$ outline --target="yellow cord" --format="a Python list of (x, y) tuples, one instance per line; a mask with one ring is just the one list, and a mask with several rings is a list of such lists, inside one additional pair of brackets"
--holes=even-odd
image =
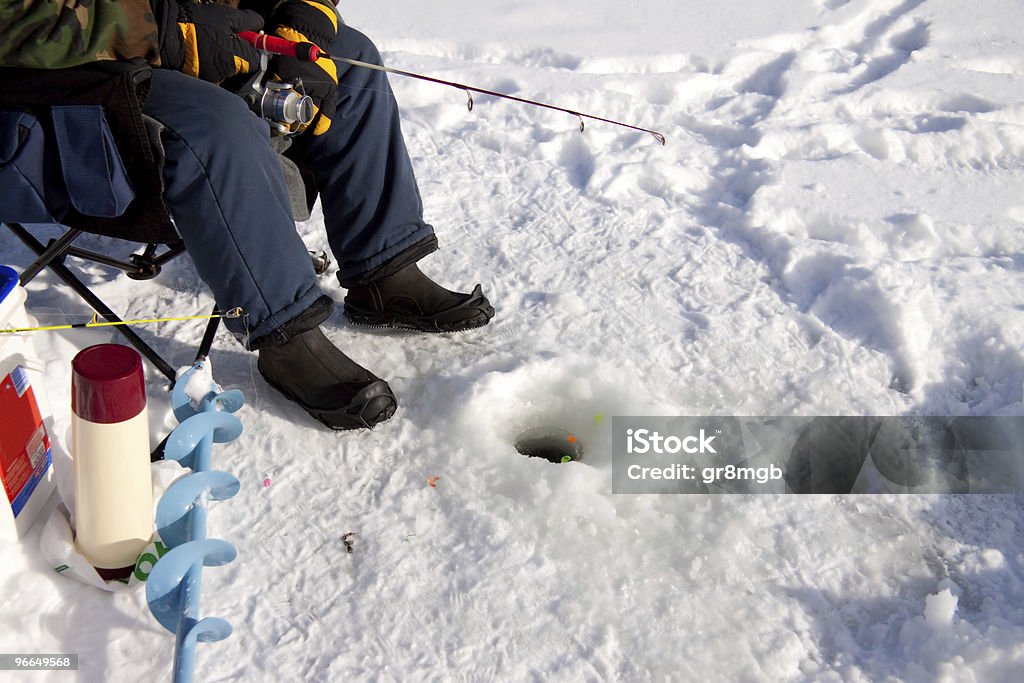
[(98, 313), (94, 313), (91, 322), (83, 324), (70, 324), (24, 328), (16, 328), (0, 329), (0, 334), (63, 330), (70, 329), (142, 324), (178, 321), (186, 321), (217, 318), (236, 318), (242, 316), (242, 309), (237, 307), (220, 314), (216, 314), (131, 320), (114, 322), (99, 320)]

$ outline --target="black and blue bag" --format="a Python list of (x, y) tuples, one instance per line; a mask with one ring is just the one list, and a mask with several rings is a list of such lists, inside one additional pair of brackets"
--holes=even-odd
[(159, 145), (141, 113), (153, 71), (147, 64), (110, 61), (56, 70), (0, 68), (0, 222), (30, 223), (55, 222), (87, 232), (144, 242), (160, 241), (166, 238), (170, 217), (162, 198), (163, 184)]
[(48, 130), (30, 111), (0, 110), (0, 222), (61, 222), (72, 208), (82, 215), (103, 218), (122, 216), (135, 195), (101, 105), (56, 105), (51, 107)]

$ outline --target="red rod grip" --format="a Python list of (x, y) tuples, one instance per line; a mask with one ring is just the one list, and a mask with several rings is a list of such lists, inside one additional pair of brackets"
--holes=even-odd
[(329, 56), (316, 45), (306, 42), (297, 42), (266, 34), (247, 31), (236, 34), (258, 50), (295, 58), (304, 61), (316, 62), (321, 56)]

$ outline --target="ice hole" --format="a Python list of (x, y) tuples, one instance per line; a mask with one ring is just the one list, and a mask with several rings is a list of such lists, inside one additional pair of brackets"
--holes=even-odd
[(564, 429), (551, 426), (542, 426), (526, 430), (519, 435), (515, 442), (515, 447), (518, 452), (529, 457), (539, 457), (554, 463), (559, 463), (583, 460), (583, 446), (577, 437)]

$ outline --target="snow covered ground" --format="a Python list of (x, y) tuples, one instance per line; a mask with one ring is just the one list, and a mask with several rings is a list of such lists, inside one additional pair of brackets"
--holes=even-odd
[[(342, 3), (345, 20), (375, 37), (390, 64), (659, 129), (669, 142), (592, 121), (581, 136), (575, 118), (481, 96), (469, 114), (458, 91), (393, 77), (427, 210), (444, 246), (423, 268), (453, 286), (481, 281), (499, 311), (492, 326), (454, 337), (361, 331), (337, 314), (325, 328), (341, 348), (391, 382), (401, 402), (397, 417), (368, 434), (329, 434), (259, 379), (254, 358), (222, 334), (213, 359), (216, 379), (247, 394), (242, 438), (214, 452), (217, 465), (242, 479), (242, 492), (211, 513), (210, 532), (239, 546), (236, 562), (204, 572), (203, 613), (230, 619), (236, 631), (226, 642), (199, 646), (197, 680), (1017, 681), (1024, 670), (1024, 500), (1019, 496), (612, 496), (610, 423), (612, 415), (1022, 415), (1024, 311), (1024, 45), (1016, 0), (704, 0), (423, 2)], [(53, 574), (37, 550), (35, 535), (23, 545), (0, 544), (0, 652), (79, 652), (82, 681), (169, 679), (173, 640), (149, 615), (142, 593), (108, 595)], [(97, 292), (131, 317), (202, 312), (212, 301), (189, 264), (181, 261), (143, 288), (98, 268), (86, 271)], [(61, 437), (68, 424), (68, 362), (77, 348), (109, 338), (97, 331), (40, 335)], [(555, 424), (580, 436), (587, 462), (556, 465), (516, 454), (514, 437), (535, 424)], [(43, 321), (89, 317), (69, 293), (44, 278), (30, 286), (29, 309)], [(202, 324), (170, 323), (142, 331), (179, 364), (187, 364)], [(161, 380), (149, 382), (154, 439), (174, 426)], [(29, 254), (7, 235), (0, 236), (0, 262), (24, 266)], [(326, 248), (320, 217), (299, 226), (310, 248)], [(70, 680), (72, 675), (52, 672), (6, 680)], [(329, 275), (322, 286), (339, 301), (344, 294)], [(358, 532), (350, 555), (340, 538)]]

